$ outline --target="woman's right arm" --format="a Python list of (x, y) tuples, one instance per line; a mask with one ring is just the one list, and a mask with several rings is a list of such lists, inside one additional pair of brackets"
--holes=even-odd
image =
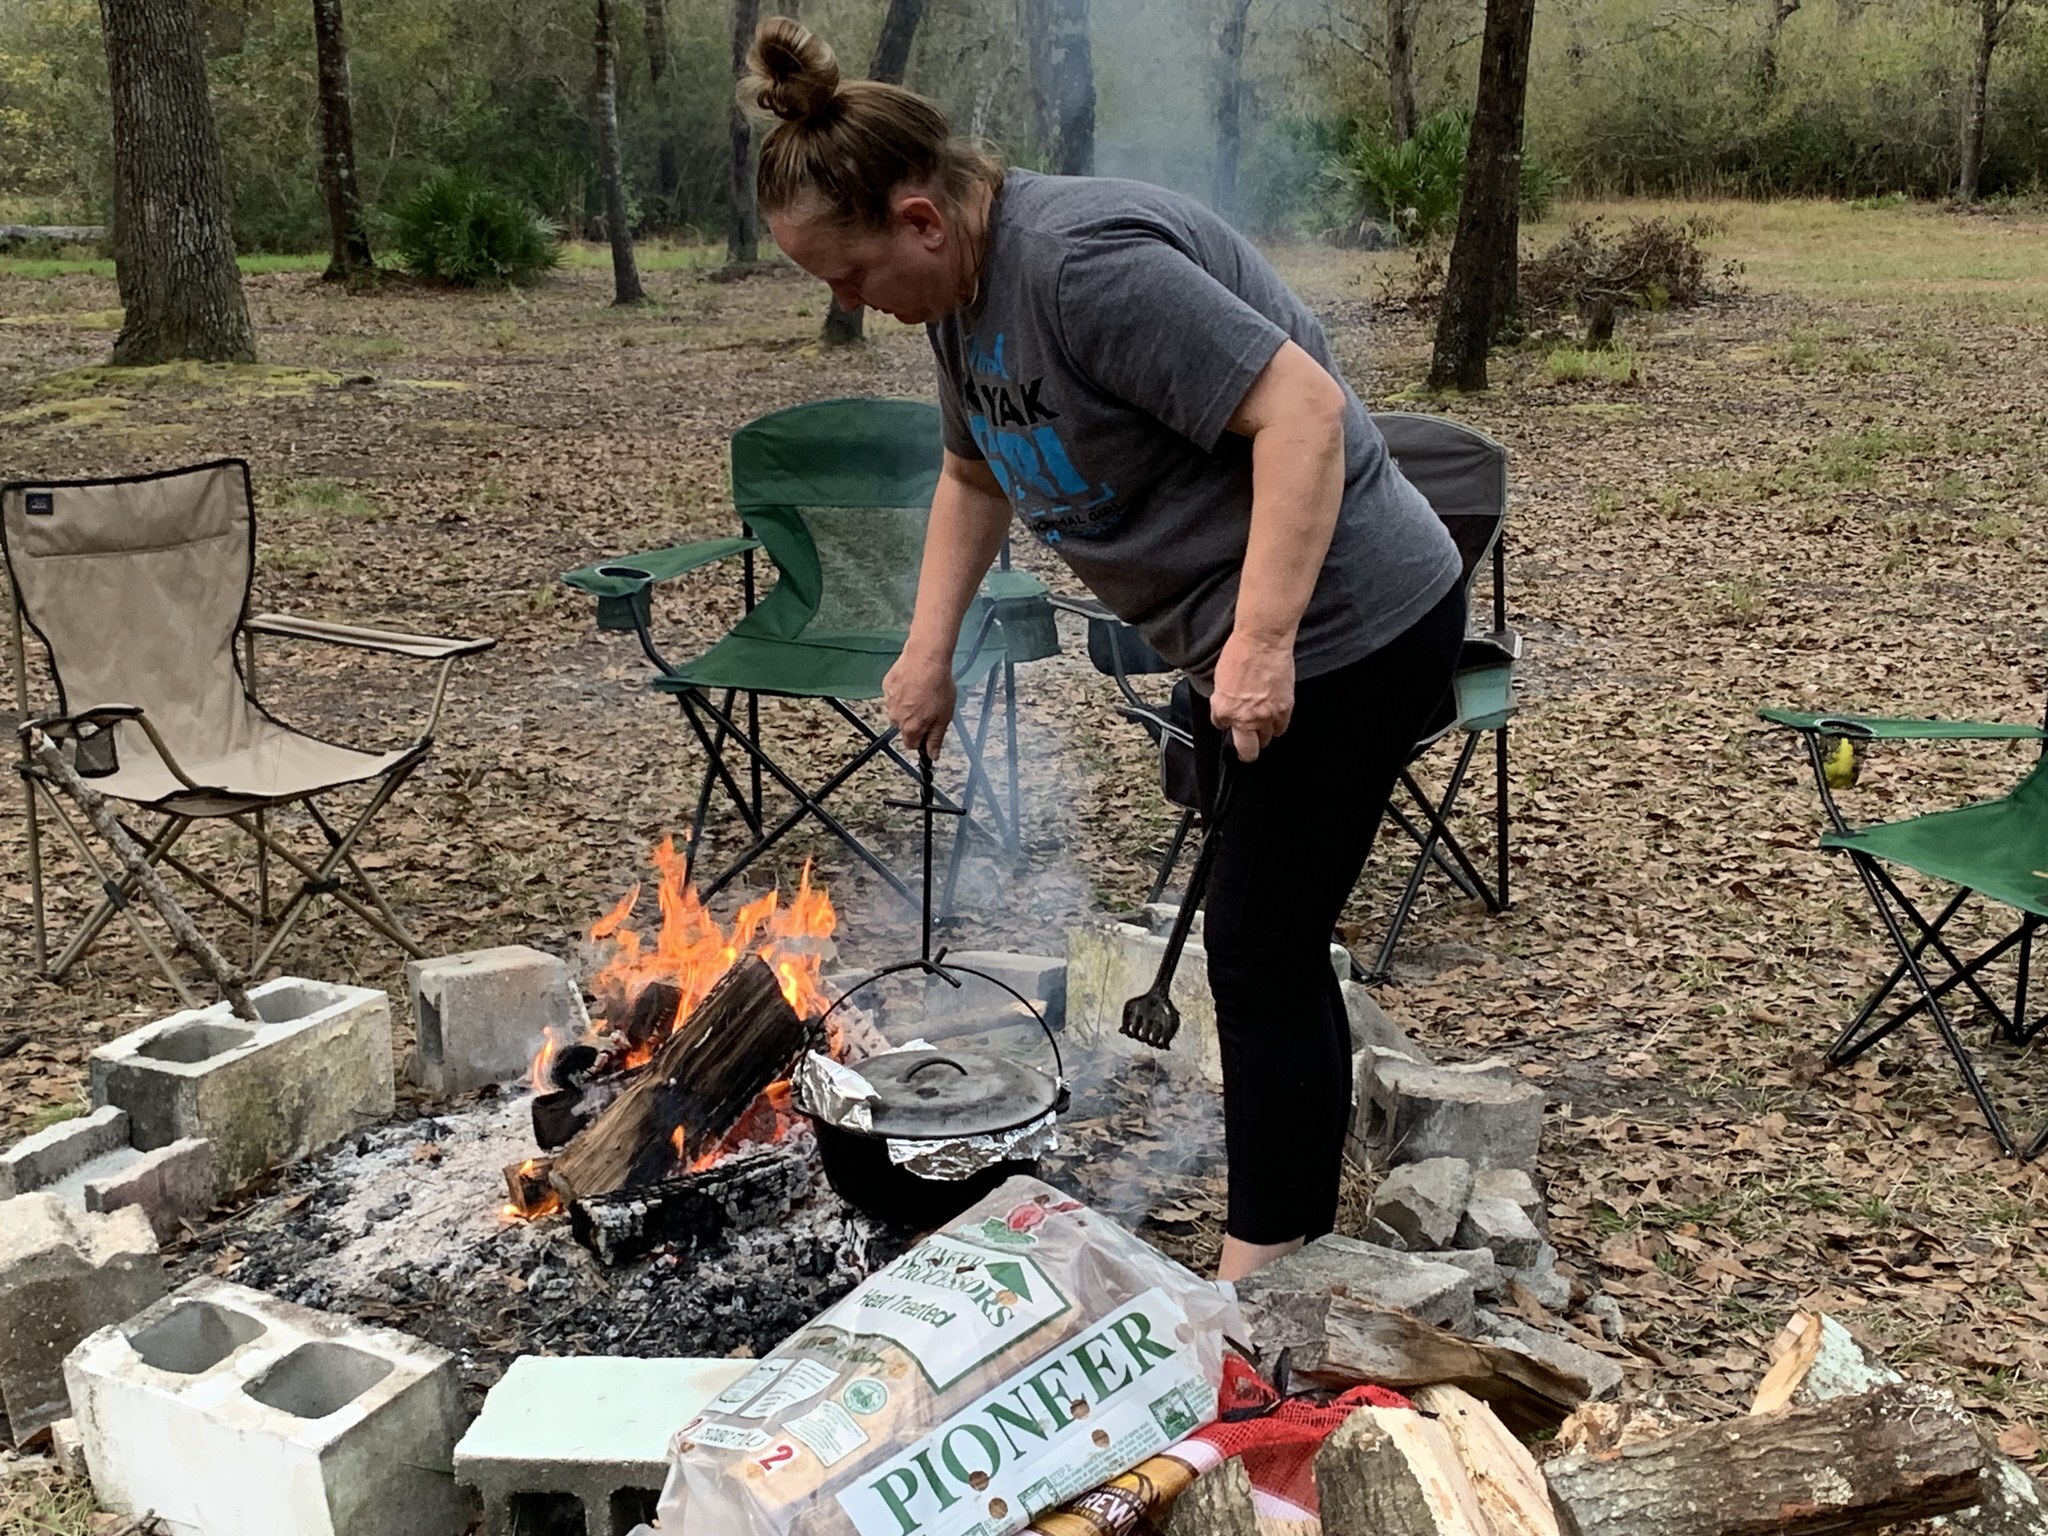
[(883, 697), (887, 713), (910, 747), (924, 745), (936, 756), (955, 708), (956, 691), (951, 668), (962, 622), (980, 584), (998, 554), (1011, 516), (1011, 505), (985, 460), (962, 458), (948, 450), (928, 521), (915, 610), (904, 651), (885, 678)]

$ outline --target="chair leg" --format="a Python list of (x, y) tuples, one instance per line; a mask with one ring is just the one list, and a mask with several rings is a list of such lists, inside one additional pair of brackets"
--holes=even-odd
[[(1877, 1027), (1852, 1036), (1845, 1033), (1826, 1057), (1829, 1064), (1838, 1066), (1853, 1061), (1927, 1008), (1926, 998), (1920, 998), (1899, 1008)], [(2002, 938), (1969, 962), (1964, 971), (1944, 977), (1934, 989), (1937, 996), (1945, 996), (1968, 981), (1972, 974), (1995, 961), (2020, 941), (2020, 934), (2016, 932)], [(1868, 1007), (1859, 1012), (1856, 1028), (1867, 1020), (1870, 1011)]]
[[(122, 881), (114, 881), (88, 841), (53, 800), (51, 807), (53, 818), (61, 828), (83, 864), (97, 877), (106, 896), (95, 915), (100, 921), (75, 938), (55, 967), (46, 974), (60, 980), (116, 910), (121, 914), (184, 1005), (190, 1009), (202, 1006), (199, 998), (184, 981), (127, 897), (134, 879), (124, 872)], [(170, 816), (166, 825), (179, 824), (164, 846), (176, 840), (190, 821)]]
[[(137, 923), (130, 900), (137, 886), (133, 878), (124, 871), (118, 881), (110, 881), (96, 858), (90, 860), (104, 892), (102, 900), (72, 937), (47, 973), (52, 980), (61, 980), (97, 938), (119, 910), (133, 924)], [(191, 824), (189, 819), (169, 815), (150, 839), (135, 839), (143, 848), (145, 861), (153, 868), (163, 859)], [(89, 846), (66, 818), (62, 822), (76, 849), (84, 854)]]
[(2011, 1028), (2011, 1023), (2002, 1005), (1975, 980), (1975, 967), (1965, 963), (1940, 935), (1938, 926), (1930, 928), (1915, 906), (1885, 870), (1873, 867), (1869, 874), (1881, 883), (1898, 905), (1926, 935), (1929, 943), (1954, 973), (1961, 977), (1983, 1007), (2002, 1028)]
[(253, 962), (260, 951), (263, 935), (270, 925), (270, 895), (267, 809), (259, 808), (252, 814), (256, 830), (256, 882), (257, 886), (256, 919), (251, 923), (250, 944), (250, 959), (253, 973)]
[(40, 842), (40, 828), (35, 779), (29, 773), (26, 743), (20, 772), (25, 801), (27, 840), (27, 860), (30, 879), (33, 933), (33, 955), (36, 972), (46, 975), (48, 963), (48, 936)]
[(1509, 796), (1509, 728), (1504, 724), (1496, 733), (1495, 756), (1496, 783), (1495, 791), (1496, 892), (1498, 900), (1497, 910), (1505, 910), (1510, 903), (1509, 882), (1509, 845), (1510, 823)]
[(1147, 905), (1159, 902), (1163, 896), (1196, 818), (1197, 813), (1193, 808), (1183, 810), (1158, 869), (1147, 897)]
[[(1419, 855), (1412, 867), (1369, 975), (1372, 981), (1383, 981), (1390, 973), (1392, 955), (1417, 897), (1423, 877), (1430, 865), (1432, 856), (1444, 832), (1443, 821), (1424, 799), (1422, 803), (1429, 822), (1429, 830)], [(1479, 741), (1477, 735), (1467, 735), (1444, 797), (1446, 806), (1453, 805)]]
[[(731, 716), (735, 690), (727, 690), (723, 704), (716, 712), (710, 709), (708, 696), (696, 692), (677, 694), (678, 704), (707, 758), (707, 787), (700, 791), (700, 798), (708, 795), (708, 783), (714, 778), (722, 784), (749, 831), (758, 836), (762, 823), (758, 808), (758, 796), (752, 801), (735, 780), (723, 755), (723, 749), (729, 734), (733, 734)], [(718, 719), (717, 732), (707, 732), (692, 705), (693, 699)]]
[[(1918, 953), (1914, 950), (1880, 887), (1881, 872), (1873, 870), (1867, 857), (1852, 851), (1851, 857), (1881, 919), (1924, 998), (1941, 1037), (1988, 1126), (2004, 1153), (2013, 1157), (2019, 1150), (1976, 1070), (1975, 1065), (1921, 965)], [(1930, 931), (1929, 937), (1939, 948), (1945, 948)]]
[[(1889, 974), (1865, 1000), (1854, 1017), (1839, 1035), (1827, 1053), (1826, 1059), (1830, 1065), (1841, 1066), (1851, 1062), (1905, 1021), (1903, 1015), (1890, 1021), (1879, 1031), (1864, 1039), (1862, 1032), (1865, 1026), (1908, 973), (1906, 964), (1899, 962), (1894, 964)], [(1957, 893), (1934, 920), (1933, 929), (1938, 931), (1960, 910), (1973, 892), (1966, 888)], [(1915, 954), (1923, 952), (1929, 940), (1923, 935), (1914, 945)]]
[[(1473, 878), (1440, 847), (1431, 852), (1431, 862), (1464, 895), (1473, 900), (1487, 902), (1484, 883)], [(1419, 850), (1426, 844), (1427, 834), (1402, 807), (1390, 799), (1387, 815), (1413, 842)], [(1419, 801), (1422, 797), (1419, 788), (1408, 781), (1409, 792)]]
[(1006, 658), (1003, 668), (1004, 678), (1005, 718), (1009, 811), (1009, 839), (1005, 851), (1014, 856), (1021, 852), (1021, 793), (1019, 775), (1018, 711), (1016, 685), (1016, 664)]
[(1441, 865), (1446, 852), (1463, 876), (1453, 875), (1453, 881), (1481, 901), (1492, 914), (1501, 910), (1501, 903), (1449, 827), (1449, 818), (1455, 810), (1468, 772), (1472, 749), (1476, 747), (1478, 737), (1467, 737), (1467, 750), (1463, 752), (1440, 802), (1430, 802), (1409, 770), (1403, 769), (1400, 778), (1431, 828), (1439, 846), (1432, 857)]
[[(299, 869), (303, 877), (298, 890), (290, 897), (265, 945), (252, 965), (252, 974), (261, 973), (318, 896), (331, 895), (360, 918), (418, 957), (424, 953), (414, 940), (398, 925), (386, 926), (382, 914), (364, 905), (343, 889), (334, 875), (351, 854), (354, 842), (417, 767), (417, 760), (392, 769), (380, 780), (370, 800), (346, 834), (337, 834), (310, 798), (304, 802), (330, 843), (329, 853), (315, 870), (279, 844), (271, 850)], [(253, 834), (253, 825), (234, 818)]]
[(2015, 1000), (2011, 1026), (2005, 1032), (2009, 1043), (2024, 1047), (2048, 1022), (2048, 1015), (2028, 1026), (2026, 1009), (2029, 986), (2032, 937), (2042, 921), (2029, 913), (2023, 920), (2020, 939)]

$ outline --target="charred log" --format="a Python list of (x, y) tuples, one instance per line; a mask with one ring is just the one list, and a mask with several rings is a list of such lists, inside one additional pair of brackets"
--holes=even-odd
[(726, 1158), (701, 1172), (576, 1201), (569, 1206), (572, 1234), (606, 1266), (631, 1262), (666, 1244), (692, 1250), (721, 1242), (729, 1232), (748, 1230), (782, 1220), (812, 1190), (813, 1176), (807, 1147), (777, 1147)]

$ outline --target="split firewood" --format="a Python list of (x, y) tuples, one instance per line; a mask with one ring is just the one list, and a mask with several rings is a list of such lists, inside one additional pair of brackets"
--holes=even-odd
[(1493, 1536), (1493, 1528), (1479, 1502), (1449, 1431), (1438, 1421), (1409, 1409), (1365, 1408), (1353, 1412), (1323, 1443), (1316, 1456), (1315, 1471), (1323, 1536)]
[(1854, 1536), (1967, 1508), (1978, 1500), (1985, 1457), (1972, 1418), (1945, 1395), (1923, 1387), (1898, 1385), (1810, 1407), (1702, 1425), (1600, 1455), (1576, 1454), (1548, 1464), (1545, 1472), (1566, 1536)]
[(1448, 1433), (1495, 1536), (1559, 1536), (1559, 1527), (1540, 1467), (1526, 1447), (1513, 1436), (1486, 1405), (1457, 1387), (1439, 1385), (1421, 1388), (1412, 1395), (1419, 1407), (1432, 1414)]
[(1233, 1457), (1200, 1474), (1175, 1500), (1164, 1526), (1165, 1536), (1263, 1536), (1254, 1505), (1252, 1485), (1241, 1459)]
[[(1776, 1401), (1801, 1406), (1822, 1403), (1902, 1382), (1900, 1374), (1870, 1358), (1845, 1327), (1830, 1315), (1796, 1312), (1771, 1346), (1776, 1362), (1760, 1387), (1751, 1413), (1760, 1412), (1758, 1404)], [(2048, 1511), (2034, 1477), (2001, 1450), (1981, 1425), (1978, 1432), (1987, 1460), (1977, 1505), (1947, 1518), (1948, 1528), (1965, 1536), (2048, 1536)]]
[(605, 1194), (624, 1186), (661, 1180), (713, 1147), (770, 1084), (787, 1076), (814, 1033), (789, 1005), (770, 966), (751, 955), (733, 964), (687, 1020), (677, 1025), (630, 1087), (558, 1153), (548, 1177), (565, 1202)]
[(1291, 1374), (1318, 1385), (1340, 1387), (1371, 1383), (1402, 1390), (1437, 1384), (1456, 1386), (1487, 1403), (1513, 1432), (1523, 1436), (1556, 1428), (1584, 1399), (1584, 1391), (1550, 1364), (1522, 1352), (1457, 1336), (1404, 1312), (1379, 1307), (1353, 1296), (1316, 1297), (1317, 1337), (1288, 1337)]
[(1558, 1455), (1576, 1452), (1601, 1453), (1664, 1436), (1680, 1426), (1635, 1402), (1622, 1401), (1588, 1403), (1579, 1408), (1559, 1427), (1551, 1446), (1552, 1453)]

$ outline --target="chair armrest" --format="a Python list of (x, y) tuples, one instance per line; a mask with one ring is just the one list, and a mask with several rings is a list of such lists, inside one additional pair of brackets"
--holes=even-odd
[(760, 541), (748, 538), (724, 538), (693, 543), (650, 552), (623, 556), (565, 572), (560, 579), (579, 590), (601, 598), (634, 597), (655, 582), (667, 580), (745, 552), (761, 548)]
[(1075, 614), (1094, 621), (1110, 621), (1117, 622), (1112, 611), (1095, 598), (1076, 598), (1050, 592), (1048, 599), (1052, 606), (1059, 611)]
[(243, 627), (249, 633), (343, 645), (424, 660), (444, 660), (483, 652), (495, 647), (496, 639), (469, 639), (429, 636), (265, 612), (246, 620)]
[(1948, 721), (1917, 718), (1872, 716), (1832, 713), (1811, 713), (1769, 708), (1758, 710), (1761, 719), (1804, 733), (1821, 733), (1867, 740), (2041, 740), (2045, 734), (2040, 726), (2003, 722)]
[(74, 714), (43, 716), (22, 721), (17, 728), (17, 734), (25, 739), (34, 731), (40, 731), (55, 741), (74, 740), (82, 734), (103, 729), (120, 721), (141, 720), (145, 714), (142, 705), (110, 704), (87, 709)]

